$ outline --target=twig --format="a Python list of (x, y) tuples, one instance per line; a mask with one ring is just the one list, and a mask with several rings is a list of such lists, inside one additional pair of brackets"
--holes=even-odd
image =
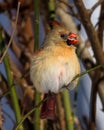
[(29, 115), (35, 111), (37, 110), (35, 109), (38, 109), (42, 103), (46, 101), (47, 99), (48, 101), (48, 98), (44, 98), (46, 99), (41, 100), (33, 109), (28, 112), (18, 124), (15, 129), (15, 130), (19, 130), (18, 129), (24, 121)]
[[(103, 34), (104, 34), (104, 31), (103, 30), (104, 30), (104, 18), (103, 18), (104, 17), (104, 3), (103, 4), (101, 4), (100, 16), (99, 16), (99, 20), (96, 25), (98, 26), (98, 37), (99, 37), (100, 43), (103, 48)], [(104, 2), (104, 1), (103, 1)]]
[(100, 5), (104, 2), (104, 0), (99, 0), (99, 1), (95, 3), (93, 7), (91, 8), (90, 12), (90, 16), (91, 16), (94, 10)]
[(86, 74), (90, 72), (98, 69), (102, 67), (104, 67), (104, 64), (103, 64), (96, 66), (90, 69), (84, 71), (76, 75), (67, 86), (66, 85), (61, 88), (65, 88), (69, 90), (70, 88), (67, 87), (71, 84), (71, 82), (72, 82), (78, 78), (79, 78)]
[(16, 17), (16, 19), (13, 32), (12, 33), (11, 37), (6, 49), (5, 50), (0, 60), (0, 62), (1, 64), (5, 56), (6, 55), (9, 48), (11, 44), (16, 30), (17, 24), (19, 13), (20, 6), (20, 2), (18, 2), (17, 12)]
[(89, 13), (85, 7), (83, 1), (81, 0), (74, 0), (74, 2), (79, 12), (79, 14), (81, 18), (82, 23), (85, 29), (89, 39), (91, 42), (92, 47), (94, 54), (95, 57), (98, 64), (104, 64), (104, 58), (102, 49), (100, 43), (97, 32), (96, 31), (93, 25), (92, 24), (91, 19), (90, 21)]
[[(49, 98), (44, 98), (46, 99), (41, 100), (33, 109), (28, 112), (18, 124), (15, 130), (17, 130), (27, 117), (32, 113), (44, 102)], [(82, 75), (81, 76), (91, 71), (92, 71), (92, 69), (85, 71), (80, 74), (79, 74), (72, 80), (74, 80), (80, 76), (78, 75)], [(104, 66), (104, 65), (99, 65), (98, 67), (97, 65), (96, 69), (100, 68), (100, 67)], [(95, 67), (94, 66), (93, 71), (95, 68)]]
[[(6, 55), (4, 59), (4, 65), (6, 72), (7, 76), (7, 80), (9, 87), (10, 92), (11, 94), (10, 95), (13, 106), (13, 107), (15, 113), (16, 119), (17, 124), (21, 119), (20, 106), (19, 107), (18, 97), (16, 92), (16, 88), (14, 84), (13, 86), (14, 82), (13, 84), (13, 77), (11, 73), (11, 69), (9, 59), (10, 58)], [(21, 128), (18, 130), (23, 130), (23, 126), (21, 124)]]
[(90, 69), (84, 71), (79, 74), (78, 74), (71, 80), (73, 81), (78, 78), (90, 72), (98, 69), (102, 67), (104, 67), (104, 64), (103, 64), (96, 66)]

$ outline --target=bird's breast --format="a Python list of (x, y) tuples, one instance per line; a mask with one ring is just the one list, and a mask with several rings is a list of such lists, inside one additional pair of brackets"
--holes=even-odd
[[(56, 93), (60, 91), (63, 86), (67, 85), (71, 82), (74, 77), (75, 76), (80, 72), (80, 68), (79, 64), (78, 59), (75, 53), (75, 49), (74, 47), (70, 47), (62, 44), (61, 46), (57, 45), (58, 46), (48, 47), (44, 49), (39, 53), (33, 57), (31, 65), (30, 72), (31, 79), (35, 87), (39, 92), (46, 93), (50, 91)], [(76, 83), (75, 84), (76, 86)]]

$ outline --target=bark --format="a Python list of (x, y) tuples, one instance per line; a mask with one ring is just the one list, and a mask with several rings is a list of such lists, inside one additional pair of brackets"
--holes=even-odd
[(104, 17), (103, 19), (104, 15), (104, 2), (101, 6), (101, 10), (98, 24), (98, 34), (101, 45), (102, 47), (103, 40), (103, 36), (104, 36), (103, 32), (104, 28)]
[[(94, 54), (96, 61), (96, 63), (100, 64), (104, 64), (104, 60), (103, 55), (104, 57), (103, 51), (101, 45), (101, 39), (100, 41), (97, 33), (97, 32), (93, 26), (92, 22), (91, 24), (90, 15), (90, 11), (86, 9), (82, 1), (83, 0), (74, 0), (74, 2), (78, 10), (81, 20), (82, 23), (85, 29), (89, 39), (91, 43), (91, 44)], [(91, 130), (95, 130), (96, 128), (96, 118), (95, 120), (96, 116), (96, 99), (97, 91), (101, 89), (99, 88), (98, 90), (98, 86), (97, 83), (99, 79), (101, 76), (100, 70), (97, 70), (94, 77), (93, 76), (92, 83), (91, 98), (91, 102), (90, 100), (91, 104), (90, 113), (91, 117), (90, 115), (89, 129)], [(100, 93), (99, 92), (100, 96), (101, 97), (104, 95), (104, 94)], [(102, 103), (104, 102), (102, 97), (101, 100), (102, 98)]]
[(96, 31), (91, 22), (89, 12), (85, 7), (82, 1), (83, 0), (74, 0), (74, 2), (78, 10), (82, 23), (84, 26), (89, 39), (91, 43), (91, 45), (93, 49), (96, 60), (98, 64), (104, 64), (104, 57), (100, 42)]

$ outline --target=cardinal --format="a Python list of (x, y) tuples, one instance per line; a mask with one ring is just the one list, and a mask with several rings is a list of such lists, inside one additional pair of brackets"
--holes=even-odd
[(76, 75), (80, 73), (80, 67), (78, 59), (76, 53), (76, 48), (75, 46), (78, 42), (78, 38), (77, 34), (71, 32), (66, 28), (61, 25), (58, 24), (57, 26), (55, 25), (53, 29), (49, 31), (45, 38), (43, 45), (37, 50), (33, 56), (30, 67), (30, 77), (33, 84), (37, 91), (44, 94), (44, 99), (45, 99), (41, 107), (40, 117), (43, 119), (54, 119), (55, 117), (55, 110), (56, 94), (63, 90), (67, 88), (70, 89), (75, 88), (73, 87), (77, 86), (78, 80), (78, 78), (74, 80), (73, 79)]

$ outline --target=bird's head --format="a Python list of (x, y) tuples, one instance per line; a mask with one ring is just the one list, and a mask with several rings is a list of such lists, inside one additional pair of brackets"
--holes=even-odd
[(58, 23), (54, 25), (52, 30), (49, 31), (45, 38), (44, 45), (47, 46), (51, 45), (58, 44), (62, 43), (63, 41), (67, 42), (68, 45), (73, 45), (77, 44), (78, 40), (78, 38), (77, 34), (70, 32), (70, 30), (63, 26)]

